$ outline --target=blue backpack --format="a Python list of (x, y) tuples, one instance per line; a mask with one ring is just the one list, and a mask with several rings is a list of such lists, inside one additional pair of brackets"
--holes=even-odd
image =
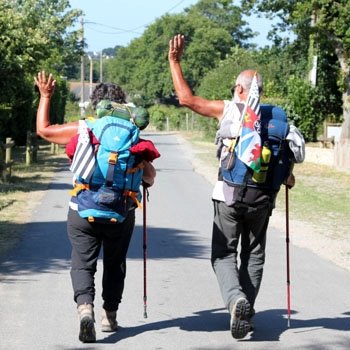
[[(261, 183), (257, 183), (253, 179), (254, 172), (235, 155), (234, 160), (228, 167), (228, 162), (223, 160), (221, 164), (221, 172), (222, 178), (228, 185), (244, 189), (247, 187), (257, 188), (274, 192), (278, 192), (281, 185), (289, 175), (291, 170), (293, 156), (289, 148), (286, 138), (289, 131), (289, 126), (286, 114), (281, 108), (271, 105), (262, 104), (260, 107), (261, 111), (261, 137), (262, 145), (267, 144), (271, 154), (267, 167), (265, 180)], [(231, 155), (229, 154), (227, 158)]]
[(73, 194), (75, 193), (77, 202), (79, 215), (84, 218), (87, 218), (90, 222), (99, 221), (115, 223), (124, 221), (130, 208), (140, 207), (141, 193), (139, 189), (142, 181), (143, 169), (142, 159), (134, 155), (130, 152), (130, 148), (138, 142), (139, 138), (139, 129), (130, 121), (111, 116), (106, 116), (99, 119), (86, 120), (87, 126), (99, 142), (98, 148), (94, 150), (95, 156), (95, 164), (93, 172), (91, 176), (87, 181), (78, 176)]

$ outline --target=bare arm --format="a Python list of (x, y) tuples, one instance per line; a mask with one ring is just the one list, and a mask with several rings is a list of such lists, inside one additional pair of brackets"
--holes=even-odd
[(224, 108), (224, 102), (221, 100), (208, 100), (201, 97), (193, 95), (191, 90), (184, 78), (180, 63), (181, 57), (183, 53), (185, 40), (183, 35), (178, 34), (169, 41), (169, 47), (168, 58), (174, 86), (180, 104), (189, 108), (195, 112), (204, 116), (220, 119), (222, 116)]
[(50, 73), (47, 77), (44, 71), (38, 73), (37, 77), (35, 77), (35, 83), (39, 89), (40, 95), (40, 99), (37, 114), (36, 124), (37, 134), (44, 139), (50, 142), (61, 144), (67, 144), (73, 136), (77, 133), (78, 129), (79, 121), (72, 122), (61, 125), (50, 125), (50, 104), (51, 98), (54, 92), (56, 82)]
[(293, 173), (291, 173), (288, 177), (284, 183), (289, 189), (293, 188), (295, 185), (295, 177)]
[(156, 171), (154, 167), (151, 162), (144, 160), (143, 162), (144, 166), (143, 173), (143, 180), (148, 186), (149, 187), (153, 185), (154, 183), (154, 179), (156, 176)]

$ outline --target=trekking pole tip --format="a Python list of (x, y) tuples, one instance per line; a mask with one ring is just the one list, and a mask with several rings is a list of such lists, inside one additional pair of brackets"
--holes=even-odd
[(290, 327), (290, 317), (288, 315), (288, 322), (287, 325), (289, 329)]

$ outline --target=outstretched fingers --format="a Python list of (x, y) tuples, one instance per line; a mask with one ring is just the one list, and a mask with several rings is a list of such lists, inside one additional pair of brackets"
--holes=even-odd
[(175, 38), (176, 46), (178, 49), (183, 48), (184, 42), (184, 35), (180, 34), (176, 35)]
[(176, 34), (169, 42), (169, 57), (176, 61), (179, 61), (183, 53), (184, 45), (184, 35), (180, 34)]
[(46, 74), (44, 70), (43, 71), (39, 71), (37, 75), (36, 81), (39, 83), (41, 83), (45, 84), (46, 82)]
[(35, 82), (35, 83), (38, 87), (41, 94), (41, 95), (46, 96), (51, 96), (54, 90), (56, 82), (53, 77), (51, 73), (47, 76), (47, 75), (44, 70), (38, 72), (37, 77), (34, 78)]

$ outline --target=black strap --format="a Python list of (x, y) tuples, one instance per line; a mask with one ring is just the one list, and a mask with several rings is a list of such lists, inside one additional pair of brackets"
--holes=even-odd
[(112, 187), (113, 183), (114, 172), (115, 166), (118, 160), (118, 153), (112, 151), (110, 154), (108, 161), (108, 167), (106, 177), (106, 183), (105, 183), (107, 187)]

